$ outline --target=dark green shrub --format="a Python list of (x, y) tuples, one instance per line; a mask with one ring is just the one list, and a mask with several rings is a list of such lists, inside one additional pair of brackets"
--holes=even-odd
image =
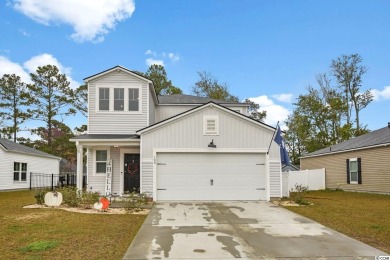
[(35, 192), (34, 196), (36, 200), (36, 204), (44, 204), (44, 199), (45, 195), (48, 191), (47, 189), (41, 188), (37, 188), (36, 190), (35, 188)]
[(93, 204), (100, 201), (99, 200), (100, 196), (98, 192), (85, 191), (80, 194), (79, 195), (79, 204), (86, 209), (88, 209), (92, 208)]
[(80, 201), (77, 189), (76, 187), (71, 187), (71, 186), (69, 187), (64, 187), (59, 190), (60, 193), (61, 191), (63, 198), (63, 203), (67, 205), (72, 207), (76, 207), (79, 205)]

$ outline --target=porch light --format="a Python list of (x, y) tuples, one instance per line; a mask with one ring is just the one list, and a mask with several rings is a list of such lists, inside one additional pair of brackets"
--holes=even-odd
[(117, 145), (115, 145), (114, 148), (116, 148), (116, 149), (120, 147)]
[(214, 144), (213, 139), (212, 140), (209, 144), (208, 147), (215, 148), (216, 148), (218, 147)]

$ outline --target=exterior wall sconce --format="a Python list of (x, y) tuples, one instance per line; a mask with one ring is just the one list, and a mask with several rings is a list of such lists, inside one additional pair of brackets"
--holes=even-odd
[(208, 147), (215, 148), (216, 148), (218, 147), (214, 144), (213, 139), (212, 140), (209, 144)]
[(115, 145), (114, 148), (116, 148), (116, 149), (120, 147), (117, 145)]

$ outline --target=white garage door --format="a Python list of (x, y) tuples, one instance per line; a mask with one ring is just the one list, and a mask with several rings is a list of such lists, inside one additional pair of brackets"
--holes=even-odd
[(157, 153), (157, 200), (259, 200), (266, 200), (265, 156), (265, 154), (241, 153)]

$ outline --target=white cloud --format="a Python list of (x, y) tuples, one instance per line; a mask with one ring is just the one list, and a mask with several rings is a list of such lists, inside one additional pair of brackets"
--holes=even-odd
[(374, 89), (372, 91), (372, 93), (374, 97), (374, 100), (379, 100), (383, 99), (386, 100), (390, 99), (390, 86), (387, 86), (382, 89), (384, 90), (380, 90)]
[(169, 59), (173, 62), (178, 62), (176, 61), (180, 60), (180, 58), (178, 54), (169, 53), (168, 55)]
[(271, 126), (276, 126), (278, 120), (280, 125), (283, 130), (284, 126), (284, 122), (287, 118), (290, 113), (290, 111), (286, 108), (282, 106), (274, 104), (274, 103), (268, 96), (264, 95), (256, 97), (250, 97), (249, 99), (254, 102), (260, 105), (260, 111), (264, 110), (267, 111), (267, 117), (266, 115), (265, 123)]
[(7, 58), (3, 56), (0, 56), (0, 77), (1, 77), (5, 74), (14, 74), (20, 77), (22, 81), (26, 83), (30, 83), (31, 82), (30, 79), (29, 74), (24, 70), (22, 66), (17, 63), (11, 61)]
[(27, 37), (31, 36), (31, 34), (22, 29), (19, 29), (19, 31), (23, 36)]
[(145, 55), (148, 55), (154, 57), (152, 58), (147, 58), (146, 60), (146, 64), (149, 66), (153, 64), (163, 65), (164, 67), (164, 61), (169, 60), (174, 63), (180, 60), (180, 58), (179, 54), (169, 53), (164, 52), (158, 53), (149, 49), (145, 52)]
[(130, 17), (135, 10), (135, 5), (134, 0), (97, 0), (91, 1), (69, 0), (46, 1), (38, 0), (13, 0), (14, 8), (28, 17), (39, 23), (46, 25), (68, 24), (73, 27), (74, 32), (71, 36), (73, 40), (80, 42), (87, 41), (100, 42), (104, 40), (104, 35), (115, 28), (116, 24)]
[(153, 64), (157, 65), (161, 65), (164, 66), (164, 61), (162, 60), (155, 59), (151, 58), (147, 58), (146, 61), (146, 65), (149, 66), (153, 65)]
[(44, 54), (35, 56), (28, 60), (23, 63), (23, 66), (17, 63), (13, 62), (6, 58), (0, 55), (0, 76), (7, 74), (15, 74), (21, 77), (22, 81), (26, 83), (31, 83), (30, 76), (29, 78), (29, 73), (34, 73), (39, 66), (51, 65), (55, 65), (59, 69), (60, 73), (65, 74), (67, 78), (70, 83), (70, 87), (74, 89), (80, 86), (80, 83), (72, 79), (71, 74), (71, 68), (63, 66), (55, 57), (50, 54)]
[(273, 95), (272, 97), (278, 100), (279, 101), (287, 103), (291, 103), (293, 98), (293, 94), (287, 94), (283, 93), (281, 94)]

